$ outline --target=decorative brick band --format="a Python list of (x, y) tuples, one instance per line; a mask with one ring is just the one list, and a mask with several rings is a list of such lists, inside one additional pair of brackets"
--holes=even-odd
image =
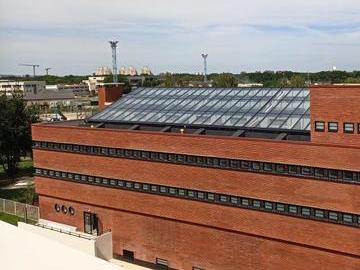
[(233, 195), (216, 193), (212, 192), (174, 187), (147, 183), (143, 183), (126, 180), (111, 179), (102, 177), (79, 174), (71, 172), (67, 172), (36, 168), (35, 175), (40, 176), (84, 184), (88, 184), (137, 192), (166, 196), (183, 199), (188, 199), (202, 202), (254, 210), (314, 220), (334, 223), (356, 227), (360, 227), (360, 214), (347, 213), (298, 205), (289, 204), (278, 202), (257, 199)]

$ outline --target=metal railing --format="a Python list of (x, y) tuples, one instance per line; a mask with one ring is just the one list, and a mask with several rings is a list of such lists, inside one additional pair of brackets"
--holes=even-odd
[(39, 219), (39, 207), (22, 203), (5, 199), (0, 198), (0, 213), (4, 213), (16, 216), (20, 218), (24, 219), (25, 223), (28, 219), (29, 220), (37, 222)]

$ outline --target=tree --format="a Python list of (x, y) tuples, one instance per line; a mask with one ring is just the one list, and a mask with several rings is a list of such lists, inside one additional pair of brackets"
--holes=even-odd
[(237, 78), (233, 75), (229, 73), (223, 73), (214, 78), (214, 79), (213, 83), (215, 87), (220, 87), (227, 88), (236, 87), (238, 83), (238, 82)]
[(306, 81), (304, 77), (300, 75), (293, 75), (290, 80), (289, 82), (289, 86), (292, 87), (305, 87)]
[(3, 167), (5, 172), (9, 177), (14, 178), (17, 171), (17, 166), (21, 156), (31, 151), (31, 147), (32, 143), (31, 138), (31, 124), (39, 121), (38, 112), (35, 107), (26, 107), (26, 103), (23, 99), (21, 94), (16, 93), (11, 97), (7, 97), (5, 94), (0, 96), (0, 162)]

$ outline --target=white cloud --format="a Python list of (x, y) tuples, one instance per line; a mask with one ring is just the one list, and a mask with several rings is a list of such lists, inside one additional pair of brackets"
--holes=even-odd
[(0, 18), (0, 73), (23, 73), (25, 68), (17, 66), (18, 62), (34, 62), (55, 67), (54, 72), (63, 73), (90, 73), (99, 65), (111, 65), (111, 60), (107, 40), (114, 37), (119, 40), (119, 65), (148, 65), (157, 71), (195, 72), (201, 69), (200, 53), (205, 50), (209, 53), (209, 71), (230, 71), (274, 69), (317, 70), (326, 69), (335, 64), (341, 69), (359, 69), (355, 56), (360, 54), (359, 44), (360, 30), (360, 2), (356, 0), (315, 0), (311, 1), (287, 0), (255, 0), (251, 1), (227, 0), (222, 1), (206, 0), (156, 0), (152, 1), (140, 0), (105, 0), (101, 1), (69, 0), (56, 1), (52, 0), (0, 0), (0, 8), (3, 12)]

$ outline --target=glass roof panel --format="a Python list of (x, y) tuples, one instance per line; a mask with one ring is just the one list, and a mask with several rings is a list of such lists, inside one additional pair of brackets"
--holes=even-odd
[(309, 94), (309, 89), (303, 88), (138, 88), (120, 99), (102, 111), (88, 119), (89, 122), (149, 123), (154, 123), (168, 125), (184, 125), (244, 128), (260, 128), (283, 129), (309, 130), (310, 122), (309, 109), (310, 105)]

